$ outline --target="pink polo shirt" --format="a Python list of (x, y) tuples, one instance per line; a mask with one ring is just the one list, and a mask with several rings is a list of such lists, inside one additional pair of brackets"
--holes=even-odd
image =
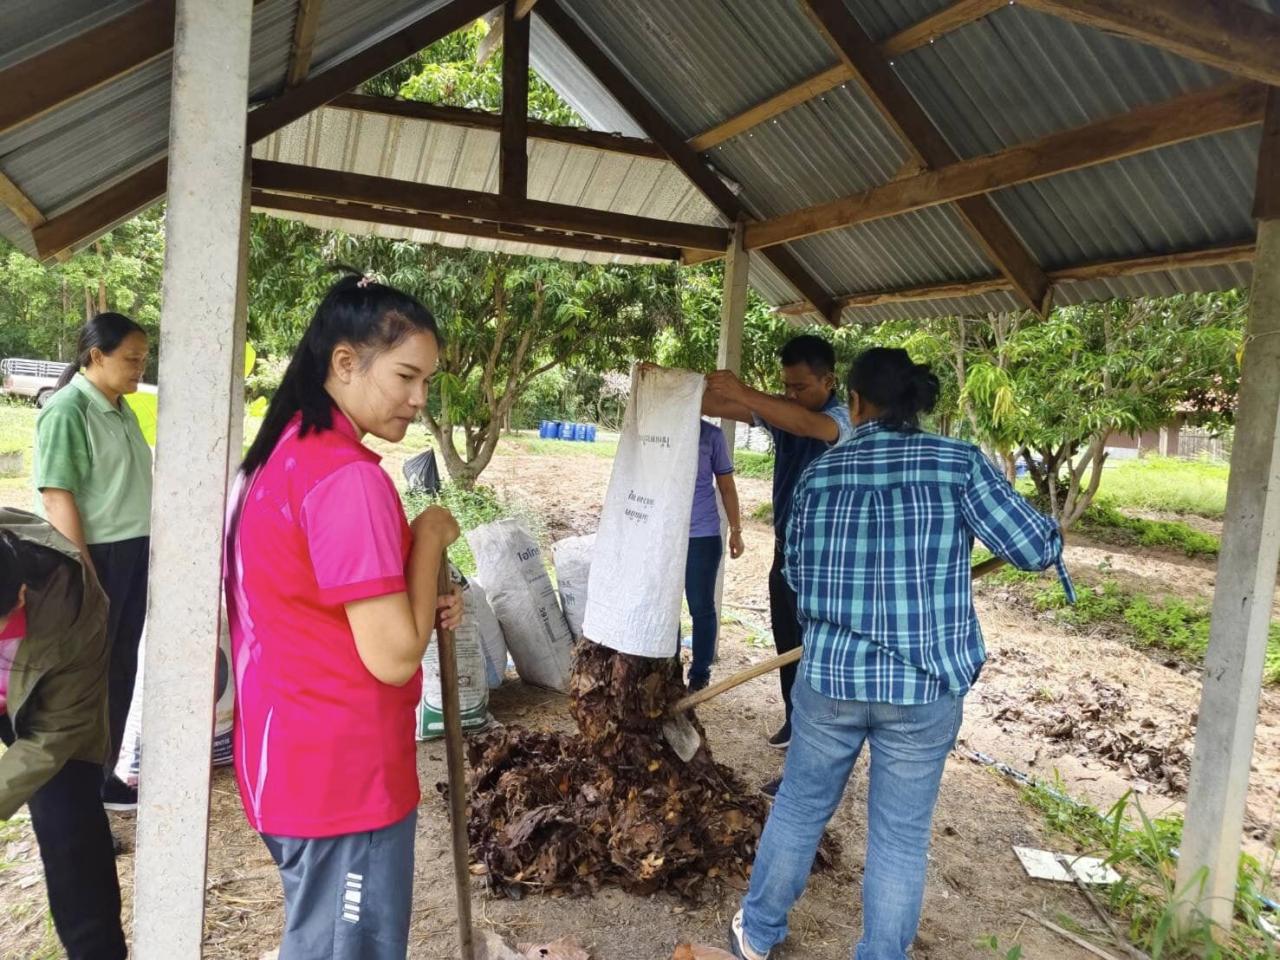
[(361, 444), (350, 422), (335, 408), (332, 430), (300, 436), (296, 417), (263, 467), (248, 481), (241, 475), (229, 512), (225, 580), (236, 684), (235, 768), (249, 823), (261, 833), (312, 839), (375, 830), (402, 820), (419, 802), (413, 715), (420, 696), (421, 674), (402, 687), (387, 686), (371, 675), (358, 655), (344, 603), (404, 591), (411, 534), (394, 485), (374, 453)]
[(6, 712), (12, 665), (16, 656), (18, 647), (24, 638), (26, 629), (26, 610), (22, 607), (10, 617), (4, 629), (0, 631), (0, 715)]

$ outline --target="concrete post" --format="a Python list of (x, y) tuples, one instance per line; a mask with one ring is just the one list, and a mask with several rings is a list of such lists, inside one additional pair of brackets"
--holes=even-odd
[(1202, 916), (1223, 929), (1230, 925), (1264, 662), (1280, 548), (1280, 218), (1260, 221), (1227, 498), (1195, 744), (1178, 876), (1178, 891), (1187, 898), (1182, 911), (1184, 921), (1195, 922)]
[[(739, 221), (735, 226), (731, 243), (726, 251), (719, 345), (717, 357), (717, 368), (741, 373), (743, 330), (747, 295), (750, 253), (744, 246), (745, 224)], [(717, 654), (720, 618), (724, 615), (722, 603), (725, 566), (728, 561), (728, 529), (727, 518), (721, 503), (721, 534), (724, 545), (724, 551), (717, 575), (715, 602), (717, 614)], [(721, 424), (731, 459), (734, 455), (737, 427), (737, 421), (725, 419)]]
[(215, 659), (219, 614), (222, 528), (231, 451), (231, 391), (242, 375), (243, 340), (236, 333), (244, 255), (246, 127), (252, 0), (177, 0), (170, 124), (166, 253), (160, 345), (159, 410), (151, 563), (154, 574), (149, 603), (143, 727), (150, 731), (142, 764), (134, 906), (134, 955), (142, 960), (183, 960), (200, 957), (203, 932)]

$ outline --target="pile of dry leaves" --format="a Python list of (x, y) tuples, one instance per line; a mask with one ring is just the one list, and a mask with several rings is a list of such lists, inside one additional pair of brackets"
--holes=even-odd
[(1171, 796), (1180, 796), (1186, 793), (1191, 759), (1187, 747), (1193, 731), (1179, 723), (1162, 728), (1152, 718), (1130, 719), (1130, 702), (1125, 690), (1087, 674), (1082, 682), (1073, 683), (1065, 693), (1047, 701), (1029, 686), (1020, 700), (1005, 703), (994, 715), (996, 722), (1019, 721), (1030, 724), (1034, 730), (1052, 741), (1071, 745), (1078, 753), (1100, 758), (1156, 791)]
[(469, 834), (473, 859), (485, 867), (492, 889), (518, 898), (528, 891), (585, 894), (609, 883), (640, 894), (667, 887), (695, 897), (708, 880), (718, 880), (744, 890), (766, 813), (766, 803), (730, 770), (714, 762), (705, 743), (689, 763), (682, 762), (664, 741), (661, 728), (663, 714), (685, 691), (678, 662), (623, 655), (583, 639), (577, 646), (569, 696), (579, 735), (556, 734), (508, 727), (469, 740)]

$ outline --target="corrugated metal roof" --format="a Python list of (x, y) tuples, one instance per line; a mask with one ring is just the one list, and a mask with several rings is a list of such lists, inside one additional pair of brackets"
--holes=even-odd
[[(961, 157), (980, 155), (1222, 82), (1226, 75), (1169, 53), (1011, 5), (893, 60), (899, 76)], [(1259, 132), (1255, 129), (1216, 136), (1006, 190), (992, 196), (999, 210), (1044, 268), (1242, 241), (1254, 235), (1250, 211)], [(645, 4), (590, 0), (562, 0), (585, 27), (682, 134), (694, 135), (837, 61), (796, 3), (732, 0), (652, 0)], [(710, 160), (743, 188), (744, 203), (757, 215), (769, 216), (857, 192), (894, 177), (909, 154), (856, 84), (847, 83), (711, 150)], [(838, 295), (992, 277), (997, 270), (949, 206), (809, 238), (787, 245), (821, 282)], [(1244, 264), (1229, 268), (1188, 270), (1062, 287), (1059, 302), (1090, 296), (1125, 296), (1136, 290), (1173, 292), (1249, 281), (1250, 267)], [(951, 0), (844, 0), (856, 19), (875, 39), (883, 39), (946, 6)], [(1011, 294), (848, 310), (849, 317), (921, 316), (963, 308), (980, 312), (1017, 306)], [(1280, 0), (1255, 0), (1260, 9), (1280, 12)], [(590, 103), (590, 85), (576, 93)], [(766, 294), (779, 303), (776, 284)]]
[[(475, 191), (497, 192), (500, 138), (497, 132), (332, 108), (321, 108), (255, 146), (254, 157)], [(531, 199), (692, 223), (715, 223), (720, 219), (704, 198), (675, 167), (664, 161), (539, 140), (530, 140), (528, 193)], [(381, 225), (372, 232), (414, 240), (596, 262), (640, 262), (637, 258), (478, 238), (448, 237), (436, 232)], [(298, 219), (354, 233), (369, 232), (370, 227), (362, 221), (287, 215)]]
[[(1219, 83), (1224, 74), (1156, 49), (1023, 9), (1015, 3), (894, 60), (898, 74), (961, 157), (974, 156)], [(1215, 136), (998, 192), (992, 200), (1044, 268), (1249, 240), (1253, 233), (1250, 206), (1258, 140), (1256, 129)], [(795, 0), (560, 0), (572, 15), (683, 135), (692, 136), (837, 61)], [(900, 174), (910, 154), (857, 85), (848, 83), (714, 148), (707, 159), (738, 187), (748, 210), (763, 218), (862, 190)], [(0, 137), (0, 168), (49, 216), (79, 203), (164, 154), (168, 129), (169, 61), (166, 57)], [(996, 268), (949, 206), (795, 241), (787, 247), (828, 290), (842, 294), (992, 277)], [(496, 134), (328, 111), (278, 134), (269, 150), (292, 160), (476, 189), (492, 189), (496, 181)], [(659, 163), (540, 142), (531, 151), (531, 190), (536, 197), (692, 222), (715, 222), (714, 213), (679, 174)], [(138, 0), (8, 0), (0, 5), (0, 67), (84, 33)], [(350, 0), (324, 3), (312, 70), (324, 70), (448, 0)], [(642, 136), (642, 131), (534, 13), (531, 63), (594, 128)], [(255, 100), (277, 93), (287, 67), (297, 0), (263, 0), (255, 9), (251, 80)], [(1250, 267), (1244, 264), (1061, 286), (1058, 302), (1141, 292), (1164, 293), (1248, 282)], [(844, 0), (870, 35), (880, 40), (944, 7), (951, 0)], [(1012, 295), (852, 309), (849, 317), (921, 316), (957, 308), (982, 312), (1013, 307)], [(753, 257), (752, 284), (774, 304), (800, 296), (762, 256)], [(0, 211), (0, 233), (30, 250), (28, 232), (8, 211)], [(1249, 0), (1257, 8), (1280, 14), (1280, 0)]]

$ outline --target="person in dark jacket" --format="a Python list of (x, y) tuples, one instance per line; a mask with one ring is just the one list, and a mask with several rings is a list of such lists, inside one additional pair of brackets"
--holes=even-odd
[(7, 748), (0, 755), (0, 822), (27, 804), (44, 867), (50, 908), (56, 930), (70, 960), (119, 960), (128, 954), (120, 919), (120, 894), (111, 834), (101, 798), (102, 768), (110, 748), (107, 708), (108, 659), (107, 600), (76, 546), (47, 522), (28, 512), (0, 507), (0, 738)]

